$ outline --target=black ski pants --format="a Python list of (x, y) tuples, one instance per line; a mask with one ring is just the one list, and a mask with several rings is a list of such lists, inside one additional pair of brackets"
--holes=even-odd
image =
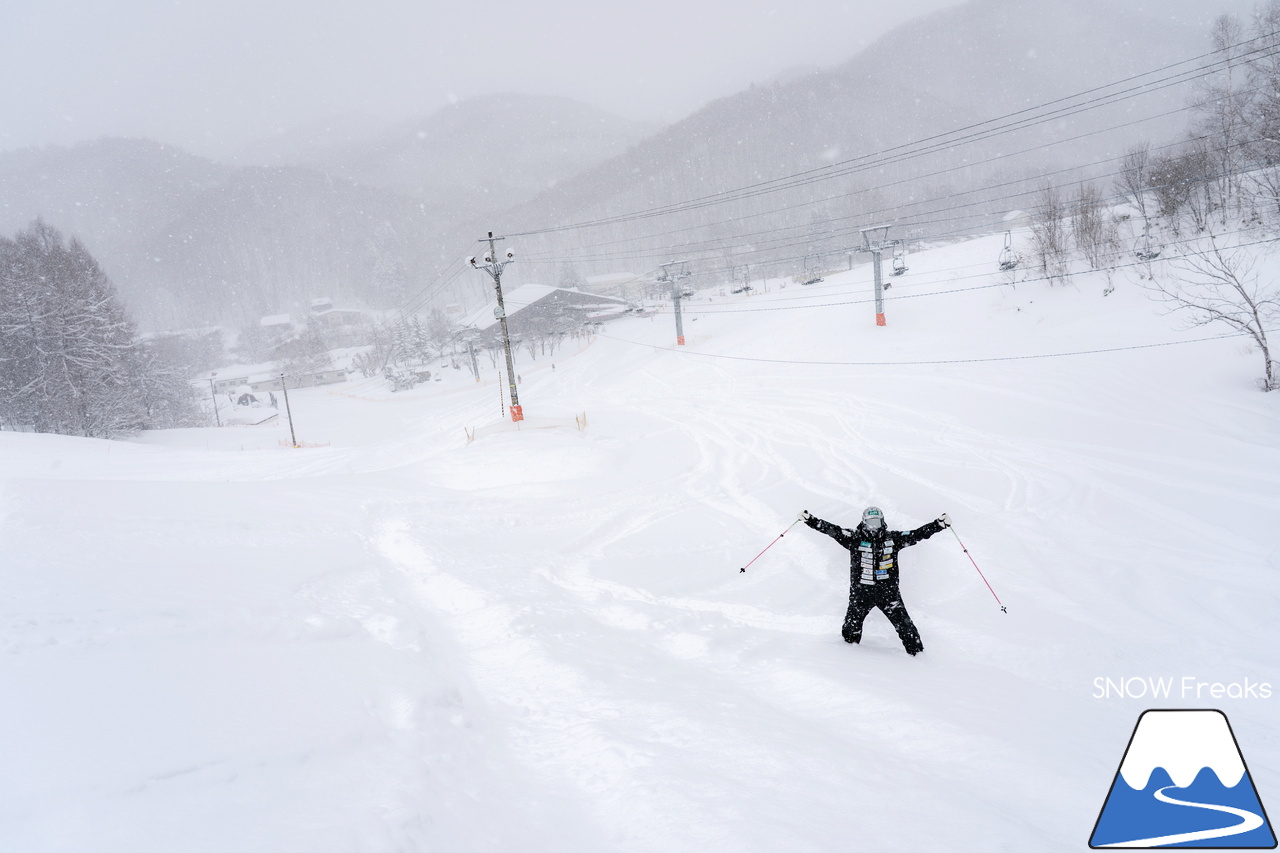
[(849, 604), (841, 634), (847, 643), (860, 643), (864, 620), (873, 608), (879, 608), (891, 622), (908, 654), (915, 655), (923, 650), (923, 645), (918, 631), (904, 606), (897, 583), (880, 583), (873, 585), (865, 585), (855, 582), (851, 587)]

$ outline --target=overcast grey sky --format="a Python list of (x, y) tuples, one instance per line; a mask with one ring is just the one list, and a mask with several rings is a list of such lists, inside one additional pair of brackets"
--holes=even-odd
[(249, 141), (335, 114), (360, 111), (393, 120), (431, 112), (453, 99), (500, 91), (562, 95), (580, 99), (628, 117), (673, 122), (708, 102), (800, 64), (835, 65), (893, 26), (960, 0), (635, 0), (495, 0), (485, 3), (383, 0), (0, 0), (0, 151), (43, 143), (65, 144), (106, 135), (148, 136), (205, 154), (226, 155)]

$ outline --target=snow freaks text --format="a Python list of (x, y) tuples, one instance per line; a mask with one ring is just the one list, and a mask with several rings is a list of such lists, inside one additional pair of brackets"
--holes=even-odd
[(1271, 699), (1273, 692), (1270, 682), (1258, 682), (1247, 677), (1242, 680), (1227, 682), (1205, 681), (1193, 676), (1171, 677), (1098, 677), (1093, 680), (1093, 699), (1177, 699), (1183, 700), (1222, 699)]

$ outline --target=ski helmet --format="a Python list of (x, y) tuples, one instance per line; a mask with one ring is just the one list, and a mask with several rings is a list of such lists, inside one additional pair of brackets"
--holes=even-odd
[(865, 509), (862, 516), (862, 523), (864, 527), (872, 530), (881, 529), (884, 525), (884, 519), (882, 511), (878, 507), (870, 506)]

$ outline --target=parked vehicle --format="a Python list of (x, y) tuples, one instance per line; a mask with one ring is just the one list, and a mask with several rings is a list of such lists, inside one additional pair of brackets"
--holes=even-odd
[(411, 389), (421, 382), (429, 381), (432, 376), (431, 371), (419, 368), (397, 368), (389, 365), (383, 368), (383, 376), (387, 381), (392, 392)]

